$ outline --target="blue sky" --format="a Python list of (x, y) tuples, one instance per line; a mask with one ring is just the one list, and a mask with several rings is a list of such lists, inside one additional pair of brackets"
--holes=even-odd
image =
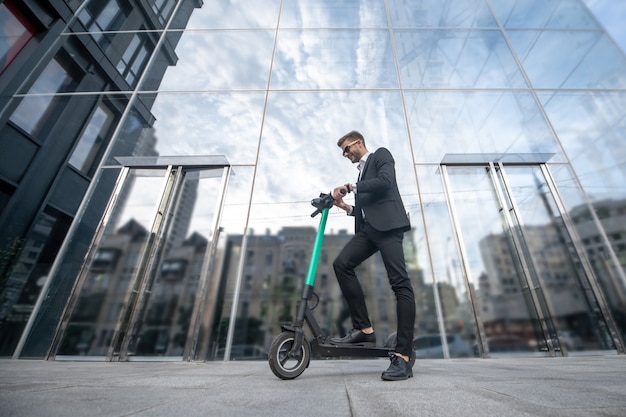
[(616, 42), (620, 45), (623, 51), (626, 51), (626, 25), (623, 24), (626, 22), (626, 0), (583, 0), (599, 21), (605, 28)]

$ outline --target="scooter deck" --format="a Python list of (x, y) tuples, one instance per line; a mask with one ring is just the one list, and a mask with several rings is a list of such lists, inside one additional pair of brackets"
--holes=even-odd
[(386, 347), (378, 346), (341, 345), (336, 345), (324, 343), (319, 343), (313, 340), (312, 347), (315, 353), (321, 356), (328, 357), (340, 357), (344, 356), (349, 357), (388, 357), (394, 350)]

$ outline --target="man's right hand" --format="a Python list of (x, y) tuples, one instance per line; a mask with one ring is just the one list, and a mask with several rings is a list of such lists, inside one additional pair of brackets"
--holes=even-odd
[(336, 187), (333, 191), (333, 197), (335, 200), (335, 201), (339, 200), (340, 201), (348, 192), (348, 191), (345, 185), (341, 185), (343, 186)]

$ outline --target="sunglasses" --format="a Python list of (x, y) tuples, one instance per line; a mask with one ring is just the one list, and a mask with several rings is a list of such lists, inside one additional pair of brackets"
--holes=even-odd
[(350, 147), (359, 141), (361, 139), (357, 139), (349, 144), (343, 148), (343, 154), (345, 154), (349, 152), (350, 151)]

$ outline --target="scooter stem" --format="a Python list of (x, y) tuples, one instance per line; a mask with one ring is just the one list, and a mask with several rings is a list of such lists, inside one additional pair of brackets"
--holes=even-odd
[(329, 212), (329, 208), (322, 208), (322, 215), (318, 229), (313, 249), (305, 284), (309, 286), (313, 286), (319, 258), (321, 251), (325, 228)]
[(310, 262), (305, 284), (302, 293), (302, 297), (298, 305), (293, 329), (295, 334), (294, 343), (288, 354), (291, 357), (298, 355), (304, 339), (304, 332), (303, 327), (309, 300), (313, 291), (316, 272), (324, 236), (324, 232), (329, 212), (329, 207), (323, 207), (321, 210), (322, 215), (313, 248)]

